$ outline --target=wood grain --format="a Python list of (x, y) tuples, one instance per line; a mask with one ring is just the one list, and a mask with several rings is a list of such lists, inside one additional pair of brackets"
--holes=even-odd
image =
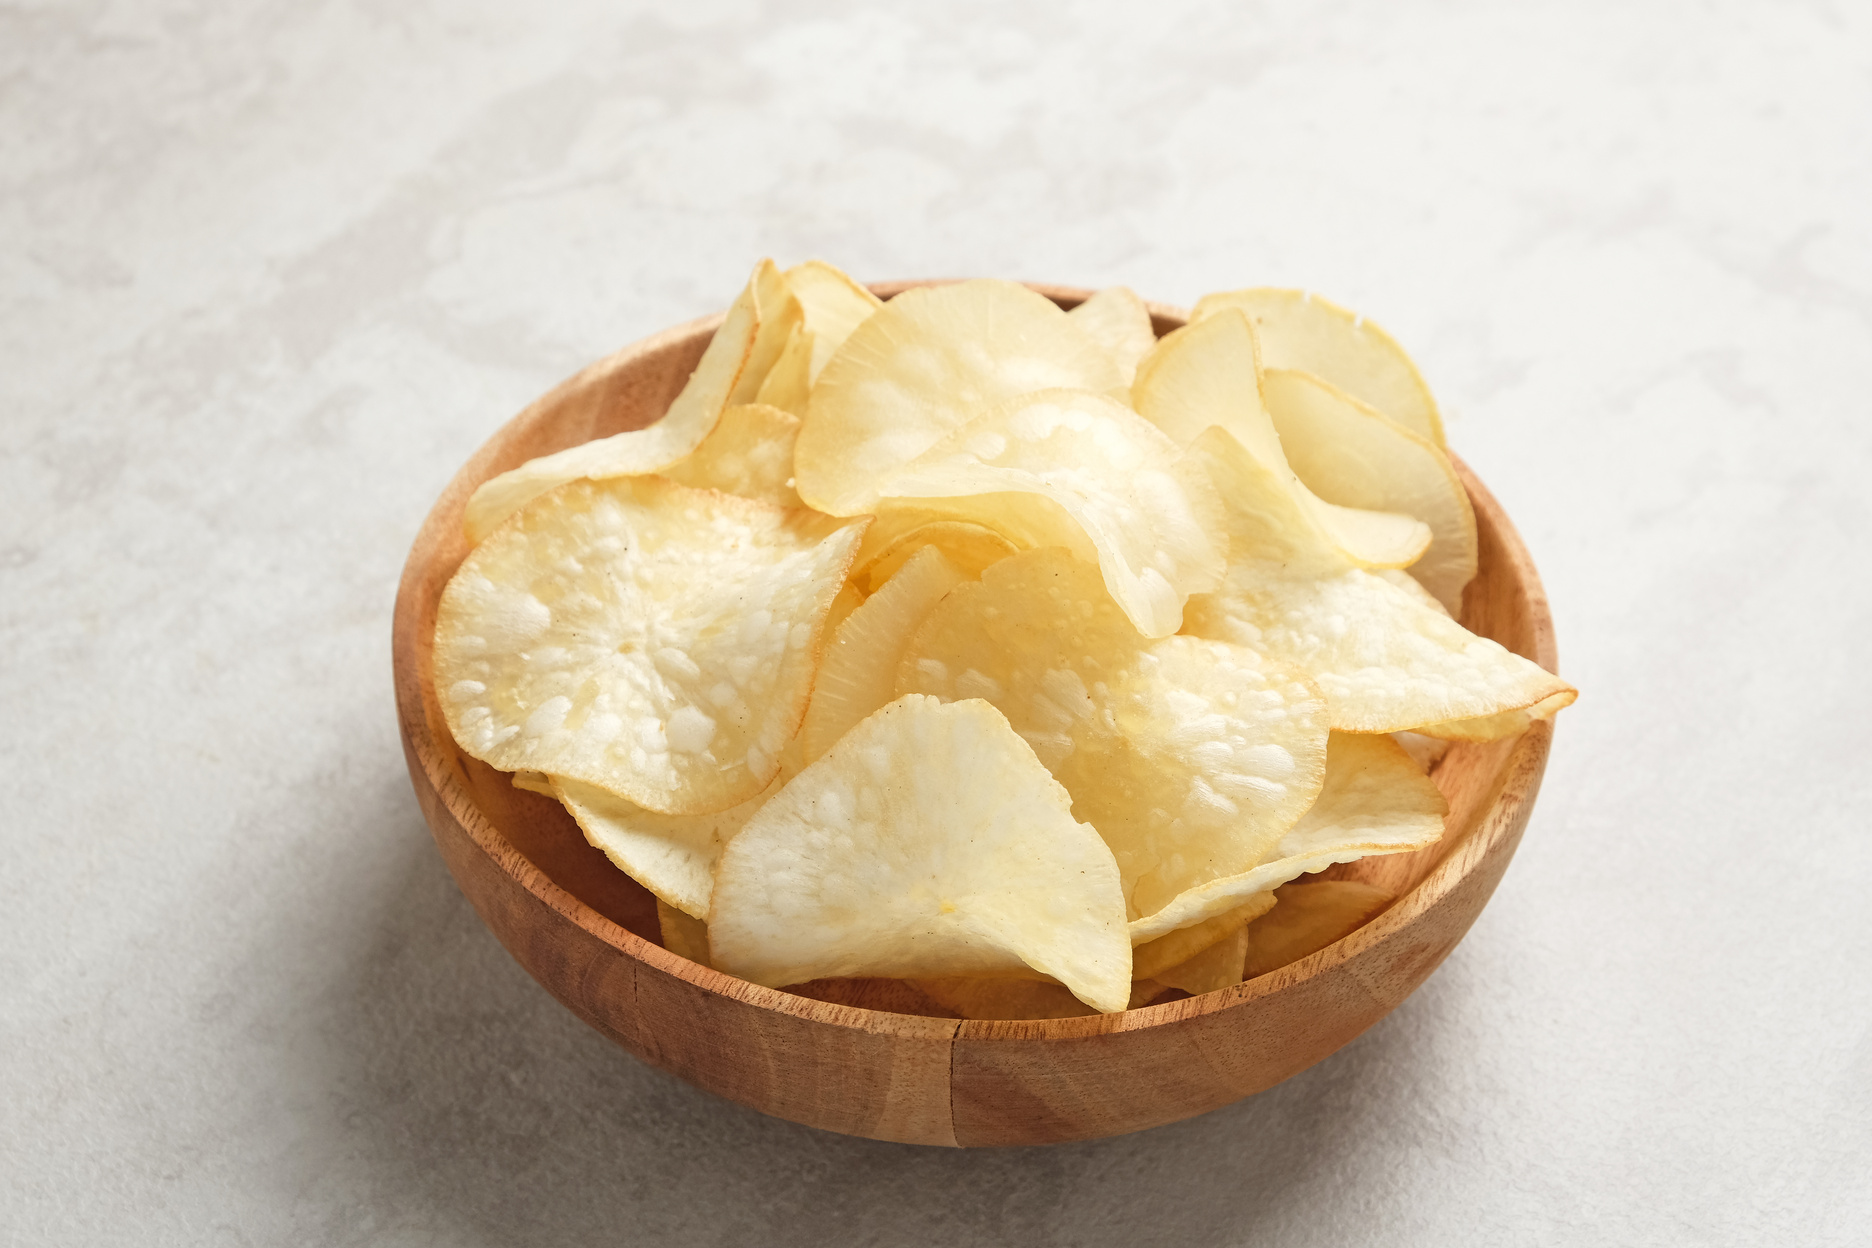
[[(875, 1139), (955, 1146), (1038, 1144), (1119, 1134), (1190, 1117), (1267, 1088), (1330, 1055), (1394, 1008), (1445, 959), (1489, 899), (1522, 836), (1548, 755), (1551, 723), (1504, 742), (1453, 746), (1433, 775), (1452, 806), (1444, 838), (1427, 850), (1333, 867), (1334, 875), (1368, 880), (1400, 895), (1390, 908), (1340, 942), (1282, 969), (1224, 991), (1106, 1016), (1029, 1022), (958, 1021), (891, 981), (820, 982), (791, 992), (752, 986), (661, 949), (653, 898), (588, 845), (564, 810), (460, 752), (447, 731), (431, 680), (433, 628), (440, 591), (468, 551), (460, 526), (467, 497), (480, 482), (536, 456), (653, 421), (679, 390), (721, 318), (682, 325), (626, 348), (563, 383), (506, 424), (464, 467), (439, 499), (414, 543), (400, 586), (393, 625), (393, 661), (400, 726), (412, 782), (440, 852), (471, 904), (508, 951), (560, 1002), (631, 1053), (718, 1095), (796, 1122)], [(1464, 596), (1463, 623), (1552, 671), (1557, 661), (1550, 613), (1533, 564), (1499, 504), (1459, 462), (1477, 514), (1481, 571)], [(1159, 334), (1184, 322), (1180, 309), (1150, 305)], [(1075, 306), (1089, 291), (1036, 285), (1062, 306)], [(874, 286), (885, 298), (923, 282)]]

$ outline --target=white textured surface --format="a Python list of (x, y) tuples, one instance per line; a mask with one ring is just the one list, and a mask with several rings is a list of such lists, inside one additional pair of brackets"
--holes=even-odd
[[(1849, 1243), (1872, 1219), (1872, 855), (1866, 739), (1872, 274), (1872, 29), (1863, 6), (1089, 5), (1009, 15), (1014, 6), (330, 4), (14, 0), (0, 9), (0, 798), (0, 1231), (13, 1244), (1006, 1243), (1080, 1244)], [(957, 1154), (853, 1141), (758, 1117), (637, 1064), (549, 1000), (483, 931), (428, 843), (394, 736), (387, 640), (394, 581), (415, 526), (454, 467), (526, 398), (613, 346), (723, 304), (764, 254), (829, 257), (865, 277), (981, 273), (1133, 287), (1171, 302), (1249, 282), (1310, 285), (1378, 319), (1419, 355), (1459, 448), (1504, 500), (1542, 564), (1579, 705), (1564, 713), (1543, 799), (1498, 898), (1446, 966), (1405, 1007), (1335, 1058), (1255, 1100), (1145, 1135), (1049, 1150)]]

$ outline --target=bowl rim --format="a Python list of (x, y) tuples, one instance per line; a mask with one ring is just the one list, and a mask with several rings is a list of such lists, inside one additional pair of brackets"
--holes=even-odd
[[(398, 713), (410, 770), (420, 768), (432, 791), (480, 851), (532, 897), (618, 953), (710, 994), (834, 1027), (856, 1029), (876, 1036), (982, 1042), (1073, 1041), (1166, 1027), (1246, 1007), (1331, 972), (1402, 932), (1451, 891), (1504, 840), (1519, 837), (1523, 821), (1500, 809), (1505, 795), (1531, 803), (1551, 745), (1552, 720), (1539, 721), (1520, 736), (1490, 779), (1497, 793), (1481, 806), (1466, 836), (1444, 844), (1442, 858), (1382, 913), (1332, 944), (1282, 968), (1218, 991), (1113, 1013), (1044, 1020), (971, 1020), (907, 1014), (828, 1002), (751, 983), (677, 955), (603, 915), (552, 880), (486, 816), (448, 766), (425, 708), (425, 690), (433, 698), (433, 676), (417, 658), (420, 648), (415, 628), (423, 582), (431, 575), (429, 554), (452, 526), (458, 530), (467, 497), (485, 479), (508, 436), (634, 356), (648, 354), (719, 326), (725, 314), (717, 313), (664, 329), (625, 345), (560, 382), (498, 427), (454, 474), (422, 522), (400, 578), (393, 619), (393, 671)], [(1525, 656), (1557, 673), (1557, 649), (1548, 601), (1527, 548), (1501, 505), (1453, 450), (1450, 456), (1478, 514), (1487, 512), (1503, 557), (1517, 570), (1533, 652)], [(1095, 293), (1088, 288), (1042, 283), (1021, 283), (1067, 308)], [(869, 283), (867, 287), (886, 300), (909, 289), (968, 280), (947, 278)], [(1160, 335), (1189, 319), (1183, 307), (1145, 301)]]

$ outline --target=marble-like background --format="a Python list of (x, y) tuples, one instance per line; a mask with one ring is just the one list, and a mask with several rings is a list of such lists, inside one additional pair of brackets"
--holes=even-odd
[[(1872, 17), (1864, 5), (1122, 4), (494, 3), (489, 0), (2, 0), (0, 38), (0, 1237), (13, 1244), (1730, 1244), (1854, 1242), (1872, 1222), (1872, 752), (1867, 749), (1872, 343)], [(1452, 439), (1516, 517), (1553, 594), (1565, 673), (1578, 684), (1521, 854), (1472, 936), (1417, 996), (1340, 1055), (1272, 1092), (1177, 1127), (1075, 1147), (962, 1154), (849, 1140), (759, 1117), (635, 1063), (550, 1001), (482, 929), (430, 846), (395, 740), (387, 650), (394, 580), (420, 518), (455, 467), (507, 416), (566, 372), (648, 331), (722, 306), (758, 256), (830, 258), (864, 277), (985, 274), (1132, 287), (1171, 303), (1247, 283), (1309, 285), (1376, 318), (1413, 349), (1444, 404)]]

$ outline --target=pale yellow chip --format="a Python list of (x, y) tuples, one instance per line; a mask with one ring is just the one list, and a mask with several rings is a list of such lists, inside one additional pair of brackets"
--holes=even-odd
[(1205, 460), (1230, 513), (1231, 562), (1222, 586), (1187, 603), (1184, 627), (1188, 634), (1233, 642), (1296, 666), (1317, 682), (1329, 704), (1333, 728), (1370, 733), (1435, 729), (1434, 736), (1518, 731), (1526, 720), (1495, 718), (1517, 710), (1548, 716), (1577, 696), (1571, 686), (1532, 662), (1464, 629), (1433, 603), (1382, 576), (1351, 566), (1309, 528), (1274, 474), (1219, 429), (1203, 434), (1191, 450)]
[(1077, 998), (1061, 984), (1045, 980), (1001, 978), (951, 977), (917, 979), (912, 982), (916, 988), (939, 1005), (966, 1019), (993, 1020), (1036, 1020), (1087, 1016), (1098, 1012)]
[(818, 758), (852, 727), (894, 699), (897, 671), (906, 643), (937, 602), (965, 579), (937, 547), (924, 547), (838, 627), (826, 649), (799, 739), (807, 763)]
[[(1028, 394), (983, 412), (892, 474), (878, 487), (883, 498), (934, 502), (992, 529), (1017, 514), (1024, 545), (1061, 545), (1097, 562), (1109, 593), (1141, 633), (1158, 638), (1178, 631), (1186, 598), (1215, 585), (1225, 564), (1222, 505), (1200, 464), (1189, 461), (1169, 438), (1115, 399), (1091, 392), (1060, 390)], [(1054, 505), (1042, 508), (1019, 505), (1024, 494)]]
[(728, 845), (719, 861), (709, 927), (713, 965), (750, 981), (775, 987), (826, 977), (964, 977), (1018, 974), (1027, 969), (1057, 978), (1080, 999), (1105, 1013), (1124, 1009), (1129, 999), (1131, 961), (1117, 868), (1102, 839), (1070, 814), (1070, 799), (990, 704), (976, 700), (946, 704), (915, 696), (897, 700), (862, 722), (772, 798)]
[(551, 777), (537, 771), (523, 770), (513, 773), (511, 781), (513, 787), (558, 800), (558, 795), (552, 786)]
[(1185, 637), (1144, 639), (1111, 600), (1096, 570), (1056, 547), (1019, 554), (986, 570), (981, 581), (961, 584), (939, 603), (909, 643), (898, 676), (898, 693), (926, 693), (949, 699), (982, 698), (992, 702), (1072, 795), (1074, 815), (1096, 827), (1117, 857), (1130, 916), (1148, 916), (1190, 888), (1246, 871), (1261, 860), (1313, 801), (1325, 770), (1326, 727), (1323, 702), (1303, 677), (1236, 647)]
[(791, 337), (761, 384), (755, 402), (777, 408), (796, 416), (804, 416), (811, 388), (811, 368), (816, 336), (802, 324), (796, 324)]
[(1392, 893), (1361, 881), (1291, 882), (1277, 890), (1278, 901), (1271, 911), (1245, 928), (1246, 948), (1241, 977), (1254, 978), (1304, 958), (1348, 936), (1393, 903)]
[(808, 504), (832, 514), (853, 515), (874, 509), (881, 477), (907, 464), (981, 410), (1023, 394), (1053, 388), (1091, 390), (1122, 397), (1127, 389), (1110, 355), (1048, 298), (1008, 281), (980, 280), (910, 290), (890, 301), (855, 328), (815, 382), (796, 454), (797, 488)]
[(1126, 286), (1103, 288), (1067, 313), (1111, 354), (1125, 384), (1129, 385), (1136, 374), (1139, 362), (1156, 344), (1157, 340), (1150, 313), (1142, 300)]
[(1195, 957), (1240, 930), (1275, 905), (1273, 889), (1249, 898), (1242, 904), (1224, 913), (1134, 946), (1133, 954), (1133, 974), (1136, 979), (1154, 978), (1167, 983), (1163, 973)]
[(590, 844), (602, 851), (612, 863), (667, 904), (696, 919), (707, 920), (714, 867), (722, 849), (763, 804), (800, 768), (798, 752), (790, 747), (782, 751), (782, 768), (759, 795), (727, 810), (710, 814), (678, 815), (656, 813), (594, 786), (562, 777), (551, 777), (553, 793), (571, 814)]
[(1409, 515), (1335, 505), (1319, 497), (1295, 474), (1264, 400), (1255, 332), (1245, 314), (1227, 310), (1208, 319), (1188, 325), (1167, 336), (1141, 369), (1132, 389), (1133, 406), (1180, 446), (1190, 446), (1209, 428), (1221, 428), (1234, 437), (1306, 513), (1308, 526), (1326, 534), (1347, 559), (1361, 567), (1403, 567), (1416, 561), (1428, 548), (1433, 535), (1427, 525)]
[(1367, 856), (1412, 851), (1440, 838), (1448, 805), (1438, 790), (1391, 737), (1332, 732), (1324, 782), (1317, 801), (1253, 870), (1189, 891), (1161, 911), (1131, 924), (1132, 938), (1138, 945), (1227, 913), (1301, 875)]
[(760, 324), (746, 366), (736, 381), (729, 400), (730, 405), (753, 403), (802, 324), (803, 310), (785, 278), (771, 260), (762, 260), (750, 280), (755, 292)]
[(823, 261), (811, 260), (786, 270), (784, 276), (790, 289), (801, 305), (806, 329), (812, 336), (808, 385), (815, 382), (827, 363), (856, 327), (883, 305), (883, 301), (836, 267)]
[(1154, 981), (1187, 992), (1193, 997), (1230, 987), (1242, 982), (1249, 940), (1248, 925), (1244, 923), (1230, 929), (1222, 938), (1184, 962), (1157, 972)]
[(1263, 374), (1264, 398), (1289, 464), (1302, 483), (1323, 500), (1352, 508), (1410, 515), (1430, 528), (1431, 545), (1407, 570), (1453, 615), (1460, 611), (1462, 591), (1477, 571), (1477, 528), (1468, 496), (1448, 457), (1435, 444), (1309, 373), (1271, 368)]
[(854, 561), (851, 580), (867, 593), (875, 593), (911, 558), (924, 549), (937, 548), (960, 574), (972, 580), (984, 569), (1017, 552), (1019, 547), (1003, 533), (972, 522), (929, 518), (930, 514), (913, 506), (881, 507)]
[(656, 476), (571, 482), (530, 504), (468, 556), (441, 596), (436, 632), (435, 681), (451, 731), (465, 752), (505, 771), (529, 769), (590, 784), (662, 813), (699, 814), (727, 809), (755, 796), (772, 780), (805, 712), (829, 608), (840, 590), (864, 525), (678, 485)]
[(800, 424), (798, 418), (771, 405), (735, 405), (724, 410), (715, 428), (691, 454), (661, 474), (681, 484), (717, 490), (786, 507), (802, 506), (791, 482), (793, 451)]
[(748, 369), (762, 324), (757, 291), (772, 261), (763, 261), (729, 310), (684, 387), (660, 420), (645, 428), (591, 441), (531, 460), (484, 483), (471, 495), (464, 512), (464, 529), (471, 544), (479, 544), (500, 524), (530, 501), (567, 482), (585, 478), (603, 479), (660, 472), (691, 454), (712, 431)]
[(670, 952), (703, 966), (709, 966), (706, 921), (688, 915), (659, 898), (657, 904), (659, 931), (663, 947)]
[(1258, 288), (1207, 295), (1196, 304), (1191, 317), (1196, 322), (1228, 309), (1239, 309), (1254, 321), (1262, 347), (1262, 357), (1267, 367), (1297, 369), (1316, 374), (1439, 446), (1446, 445), (1441, 420), (1434, 398), (1410, 358), (1388, 334), (1370, 321), (1305, 291)]
[(1409, 731), (1399, 731), (1390, 735), (1423, 771), (1428, 773), (1439, 763), (1452, 746), (1449, 740)]

